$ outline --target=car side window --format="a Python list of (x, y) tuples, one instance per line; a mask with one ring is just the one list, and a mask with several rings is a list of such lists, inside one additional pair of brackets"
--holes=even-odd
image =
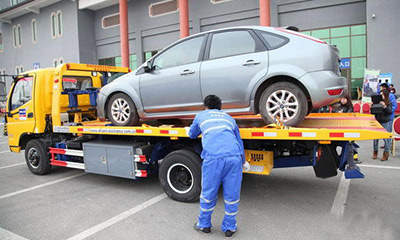
[(32, 86), (33, 78), (31, 77), (26, 77), (18, 80), (14, 87), (11, 98), (11, 110), (14, 110), (20, 107), (32, 99)]
[(260, 34), (262, 37), (266, 42), (269, 46), (269, 49), (276, 49), (284, 45), (288, 42), (288, 39), (284, 37), (273, 34), (268, 33), (264, 32), (260, 32)]
[(176, 45), (172, 47), (164, 52), (154, 60), (153, 66), (157, 69), (163, 69), (183, 65), (196, 62), (200, 59), (199, 58), (200, 52), (204, 38), (203, 36), (187, 40)]
[(213, 34), (212, 39), (209, 58), (213, 59), (243, 54), (256, 52), (256, 43), (255, 41), (248, 31), (232, 31), (230, 32), (224, 32)]

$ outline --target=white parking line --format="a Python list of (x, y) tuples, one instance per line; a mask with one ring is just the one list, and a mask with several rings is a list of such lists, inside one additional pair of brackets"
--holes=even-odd
[(2, 228), (0, 228), (0, 239), (9, 240), (28, 240), (28, 239), (11, 232)]
[(400, 167), (388, 166), (372, 165), (360, 164), (359, 167), (375, 168), (390, 169), (400, 170)]
[(24, 163), (17, 163), (19, 164), (15, 164), (6, 166), (0, 167), (0, 170), (12, 167), (26, 164)]
[(29, 188), (21, 190), (11, 193), (0, 196), (0, 200), (3, 199), (17, 195), (23, 193), (27, 192), (41, 188), (55, 184), (68, 180), (78, 177), (79, 177), (86, 174), (87, 173), (81, 173), (77, 174), (64, 178), (53, 181), (43, 184), (39, 185)]
[(345, 179), (345, 178), (344, 174), (343, 174), (340, 181), (336, 195), (331, 209), (331, 214), (334, 215), (339, 221), (343, 216), (345, 207), (347, 199), (348, 192), (350, 183), (350, 179)]
[(8, 144), (8, 142), (0, 142), (0, 146), (2, 144)]
[(6, 151), (1, 151), (0, 154), (5, 153), (11, 152), (8, 150)]
[(164, 193), (163, 193), (135, 207), (130, 209), (106, 221), (86, 230), (66, 240), (79, 240), (84, 239), (90, 236), (117, 223), (150, 206), (166, 198), (168, 196)]

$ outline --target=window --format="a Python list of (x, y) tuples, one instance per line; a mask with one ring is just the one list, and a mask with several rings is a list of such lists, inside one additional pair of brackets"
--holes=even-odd
[(160, 69), (178, 66), (196, 62), (199, 60), (199, 56), (201, 47), (204, 39), (204, 36), (194, 38), (181, 42), (174, 46), (168, 49), (155, 59), (154, 63), (153, 65), (157, 68), (155, 69)]
[(72, 77), (68, 76), (64, 76), (62, 82), (63, 89), (64, 89), (85, 90), (92, 87), (92, 79), (89, 77), (82, 77), (76, 76)]
[(99, 59), (99, 65), (114, 66), (116, 66), (116, 60), (115, 62), (116, 57), (111, 57), (113, 58), (109, 58)]
[(58, 37), (61, 37), (63, 33), (63, 28), (62, 13), (63, 12), (59, 11), (57, 13), (57, 24), (58, 22), (57, 27), (58, 28), (57, 33)]
[(57, 24), (56, 15), (57, 14), (53, 13), (51, 15), (51, 35), (53, 39), (56, 38), (56, 28)]
[[(1, 76), (0, 78), (0, 82), (6, 82), (6, 77), (5, 76)], [(4, 69), (0, 70), (0, 75), (5, 75), (6, 73), (6, 69), (2, 68)]]
[(102, 20), (102, 28), (105, 29), (112, 27), (119, 26), (120, 24), (120, 16), (118, 12), (117, 14), (115, 14), (103, 17)]
[(289, 40), (281, 36), (280, 36), (273, 34), (267, 33), (262, 31), (258, 31), (264, 40), (267, 42), (269, 50), (270, 49), (276, 49), (286, 44)]
[(233, 1), (231, 0), (210, 0), (211, 2), (211, 3), (215, 4), (224, 2)]
[(137, 59), (136, 54), (133, 54), (129, 56), (129, 68), (133, 70), (137, 69)]
[(15, 68), (15, 74), (18, 75), (24, 72), (24, 67), (21, 65), (17, 66)]
[(158, 53), (158, 51), (148, 51), (150, 52), (146, 52), (145, 51), (144, 56), (145, 61), (149, 60), (149, 59)]
[(18, 80), (14, 87), (11, 98), (10, 105), (11, 106), (11, 110), (14, 110), (20, 107), (32, 99), (32, 84), (33, 78), (31, 77), (25, 77), (27, 78), (22, 78)]
[(3, 38), (2, 31), (0, 31), (0, 52), (3, 52), (4, 48), (3, 47)]
[(33, 44), (36, 44), (37, 42), (37, 24), (36, 19), (32, 19), (31, 25), (32, 27), (32, 40)]
[(230, 32), (225, 32), (214, 34), (213, 35), (210, 50), (210, 54), (209, 58), (212, 59), (242, 54), (256, 52), (256, 44), (254, 40), (250, 34), (246, 31), (232, 31)]
[(62, 37), (63, 33), (63, 29), (62, 12), (60, 11), (55, 12), (51, 13), (50, 19), (51, 21), (51, 36), (54, 40), (57, 37)]
[(58, 65), (58, 59), (53, 59), (53, 67), (57, 67)]
[(166, 0), (168, 1), (164, 1), (152, 4), (149, 7), (149, 16), (152, 17), (156, 17), (172, 13), (177, 12), (179, 8), (178, 5), (178, 1), (176, 0)]
[(21, 47), (22, 45), (22, 39), (21, 30), (21, 26), (19, 23), (18, 25), (14, 25), (13, 28), (13, 39), (14, 47), (17, 48)]

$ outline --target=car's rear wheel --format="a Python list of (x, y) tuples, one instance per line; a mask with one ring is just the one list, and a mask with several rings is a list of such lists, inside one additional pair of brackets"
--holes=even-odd
[(308, 110), (308, 104), (306, 96), (302, 89), (296, 85), (292, 83), (286, 82), (278, 82), (280, 83), (275, 83), (265, 89), (261, 96), (260, 100), (259, 105), (260, 112), (263, 119), (266, 123), (274, 123), (277, 117), (282, 121), (288, 126), (295, 126), (301, 123), (304, 119), (307, 114)]
[(111, 97), (112, 98), (108, 101), (107, 110), (108, 119), (114, 124), (112, 125), (121, 126), (130, 126), (139, 124), (139, 117), (135, 106), (133, 102), (130, 97), (123, 93), (118, 93)]

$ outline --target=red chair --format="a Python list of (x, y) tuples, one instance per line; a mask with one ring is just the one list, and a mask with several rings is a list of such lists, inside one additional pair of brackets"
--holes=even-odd
[(356, 102), (353, 106), (353, 111), (356, 113), (360, 113), (361, 109), (361, 102)]
[(392, 129), (393, 129), (392, 134), (392, 146), (391, 148), (392, 152), (392, 156), (395, 157), (395, 146), (396, 141), (400, 141), (400, 117), (398, 117), (394, 119)]
[(397, 107), (395, 111), (395, 116), (400, 115), (400, 102), (397, 102)]
[(369, 114), (370, 114), (370, 109), (371, 105), (370, 104), (372, 103), (364, 103), (362, 106), (362, 113)]

